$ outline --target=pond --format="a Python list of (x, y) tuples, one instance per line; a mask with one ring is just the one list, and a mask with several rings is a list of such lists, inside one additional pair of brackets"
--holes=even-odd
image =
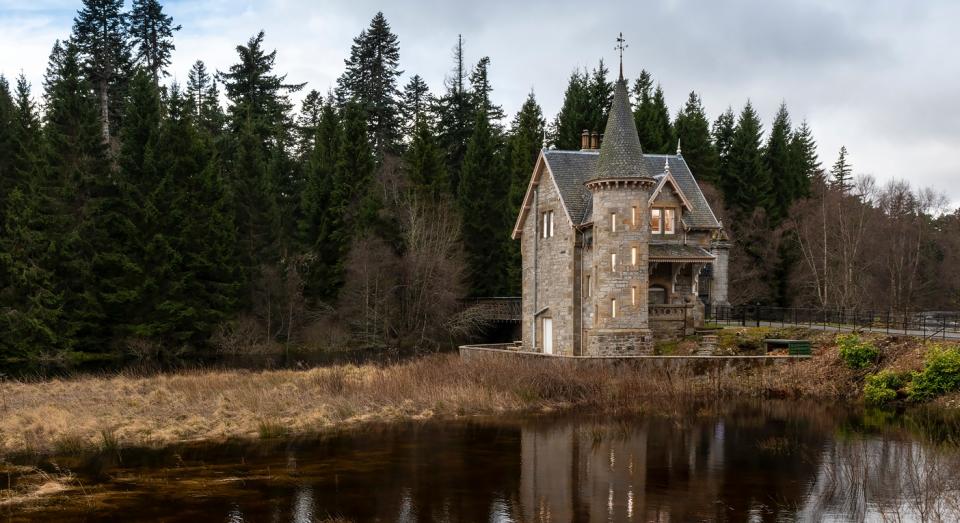
[(899, 413), (857, 410), (786, 401), (766, 401), (733, 405), (685, 405), (654, 414), (616, 418), (591, 416), (587, 413), (529, 416), (463, 421), (433, 421), (372, 426), (352, 431), (298, 439), (184, 445), (161, 449), (125, 449), (119, 453), (51, 458), (32, 463), (52, 473), (72, 474), (72, 485), (83, 485), (57, 500), (30, 505), (0, 506), (0, 519), (7, 521), (219, 521), (231, 522), (394, 521), (769, 521), (958, 520), (960, 510), (960, 455), (956, 448), (959, 423), (956, 416), (926, 409)]

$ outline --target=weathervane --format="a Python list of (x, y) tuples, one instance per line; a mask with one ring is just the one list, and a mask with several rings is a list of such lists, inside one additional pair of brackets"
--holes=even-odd
[(614, 49), (619, 51), (620, 63), (620, 78), (623, 79), (623, 51), (629, 47), (625, 42), (626, 42), (621, 31), (617, 39), (617, 45)]

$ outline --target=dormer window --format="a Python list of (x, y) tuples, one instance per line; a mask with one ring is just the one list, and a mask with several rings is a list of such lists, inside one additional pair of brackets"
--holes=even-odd
[(671, 208), (655, 208), (651, 210), (651, 229), (653, 234), (675, 234), (676, 230), (676, 210)]

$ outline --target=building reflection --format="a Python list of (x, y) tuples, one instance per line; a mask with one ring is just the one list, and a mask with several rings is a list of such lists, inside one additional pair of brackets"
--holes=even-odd
[(601, 423), (567, 422), (531, 424), (522, 428), (521, 441), (520, 520), (546, 522), (577, 521), (638, 521), (741, 520), (776, 521), (789, 514), (783, 511), (801, 504), (806, 484), (815, 474), (815, 464), (798, 458), (799, 442), (784, 441), (770, 425), (740, 420), (733, 431), (723, 421), (707, 420), (687, 423), (654, 418), (632, 423)]

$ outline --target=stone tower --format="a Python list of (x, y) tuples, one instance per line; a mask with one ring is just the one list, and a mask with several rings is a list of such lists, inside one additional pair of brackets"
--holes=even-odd
[(643, 354), (652, 350), (652, 337), (648, 319), (650, 216), (649, 197), (656, 183), (644, 158), (631, 108), (626, 84), (621, 71), (600, 150), (596, 172), (585, 184), (592, 195), (593, 241), (593, 264), (589, 273), (594, 281), (587, 299), (594, 308), (592, 325), (587, 326), (583, 355)]

